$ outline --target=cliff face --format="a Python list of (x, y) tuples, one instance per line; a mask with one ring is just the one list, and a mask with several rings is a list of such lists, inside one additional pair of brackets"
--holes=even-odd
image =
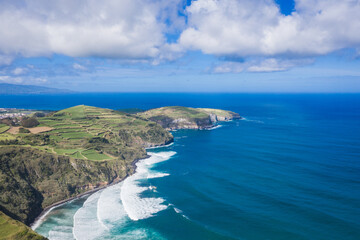
[(204, 129), (213, 127), (218, 121), (227, 121), (240, 118), (238, 114), (228, 111), (213, 109), (200, 109), (181, 107), (167, 107), (151, 110), (133, 115), (111, 110), (85, 106), (81, 105), (60, 111), (46, 117), (37, 118), (40, 124), (37, 128), (37, 133), (12, 133), (6, 132), (0, 134), (0, 210), (9, 216), (27, 224), (31, 223), (41, 212), (45, 208), (55, 203), (78, 195), (85, 192), (120, 180), (133, 172), (133, 163), (138, 159), (147, 157), (144, 147), (152, 147), (167, 144), (173, 142), (173, 136), (163, 128), (170, 130), (179, 129)]
[(66, 156), (60, 156), (25, 147), (0, 147), (0, 179), (1, 185), (0, 206), (9, 215), (27, 224), (31, 223), (41, 212), (43, 208), (48, 206), (56, 202), (72, 197), (84, 192), (120, 179), (124, 177), (132, 172), (131, 163), (134, 159), (146, 156), (145, 153), (139, 153), (126, 160), (112, 160), (99, 162), (77, 159), (71, 159)]
[(206, 129), (214, 127), (217, 122), (224, 121), (230, 121), (234, 119), (240, 119), (239, 114), (229, 111), (221, 110), (217, 109), (197, 108), (192, 108), (180, 107), (174, 106), (176, 107), (165, 107), (156, 109), (152, 109), (138, 114), (140, 116), (144, 118), (148, 119), (157, 123), (168, 130), (185, 129)]
[(119, 180), (132, 173), (133, 169), (133, 162), (138, 159), (147, 157), (144, 147), (156, 146), (170, 143), (173, 139), (172, 135), (156, 123), (130, 115), (110, 110), (84, 106), (78, 106), (57, 112), (50, 116), (38, 119), (40, 127), (53, 130), (36, 134), (28, 133), (19, 133), (15, 134), (7, 133), (0, 134), (0, 208), (5, 214), (26, 224), (30, 224), (41, 212), (45, 208), (56, 202), (73, 197), (85, 192)]

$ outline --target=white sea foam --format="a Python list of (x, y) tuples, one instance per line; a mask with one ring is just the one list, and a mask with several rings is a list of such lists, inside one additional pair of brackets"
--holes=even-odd
[(73, 228), (70, 226), (57, 226), (55, 227), (49, 231), (48, 239), (53, 240), (67, 240), (74, 239), (73, 236), (73, 232), (72, 234)]
[(263, 124), (264, 122), (259, 120), (255, 120), (249, 119), (242, 117), (244, 118), (239, 119), (243, 121), (254, 122)]
[(154, 172), (156, 173), (149, 173), (147, 177), (148, 179), (155, 178), (159, 178), (171, 175), (168, 173)]
[(122, 182), (113, 186), (106, 188), (101, 194), (98, 200), (97, 207), (97, 216), (98, 220), (103, 227), (107, 229), (111, 229), (112, 227), (116, 225), (118, 226), (126, 221), (126, 213), (119, 197), (121, 192)]
[(171, 146), (175, 143), (173, 142), (170, 143), (166, 145), (162, 145), (153, 147), (144, 148), (147, 149), (152, 149), (163, 148)]
[(224, 125), (215, 125), (216, 126), (209, 128), (204, 129), (206, 130), (213, 130), (221, 127)]
[(37, 220), (32, 224), (31, 223), (31, 227), (30, 225), (31, 229), (35, 231), (43, 222), (47, 216), (53, 209), (57, 207), (57, 206), (51, 208), (46, 212)]
[(75, 239), (80, 240), (85, 239), (83, 240), (88, 240), (95, 239), (103, 234), (107, 229), (100, 223), (97, 215), (98, 211), (97, 212), (98, 201), (102, 192), (103, 191), (98, 191), (90, 196), (84, 203), (82, 207), (76, 212), (74, 216), (74, 220), (73, 235)]
[[(65, 226), (60, 220), (57, 226), (51, 229), (48, 233), (49, 239), (75, 239), (80, 240), (85, 239), (89, 240), (102, 238), (108, 236), (110, 238), (111, 230), (115, 227), (123, 226), (125, 230), (127, 225), (131, 220), (137, 220), (147, 218), (153, 216), (154, 214), (167, 208), (168, 206), (164, 204), (164, 199), (153, 197), (142, 197), (141, 193), (150, 189), (149, 186), (140, 186), (140, 181), (148, 179), (166, 177), (169, 173), (158, 172), (150, 169), (156, 164), (167, 160), (176, 153), (170, 151), (166, 152), (154, 153), (149, 153), (150, 158), (138, 161), (135, 174), (127, 178), (121, 183), (108, 187), (89, 196), (81, 208), (77, 210), (73, 217), (73, 225)], [(131, 230), (129, 229), (121, 233), (121, 239), (144, 239), (153, 234), (144, 229)], [(156, 187), (154, 186), (152, 191), (156, 193)]]
[(122, 203), (127, 214), (130, 219), (135, 220), (144, 219), (153, 216), (154, 214), (167, 208), (167, 205), (163, 204), (165, 199), (161, 198), (140, 197), (141, 193), (148, 189), (148, 187), (143, 187), (139, 185), (141, 179), (145, 179), (151, 176), (150, 169), (153, 165), (170, 159), (177, 152), (167, 151), (169, 152), (151, 153), (148, 154), (152, 157), (140, 161), (136, 164), (137, 168), (135, 173), (131, 176), (124, 180), (121, 190), (120, 196), (121, 196)]
[(187, 216), (183, 214), (183, 211), (173, 206), (174, 211), (179, 214), (183, 217), (189, 220), (190, 220)]
[(182, 214), (182, 210), (178, 209), (179, 208), (174, 207), (175, 212), (180, 214), (181, 212)]
[[(32, 230), (34, 230), (34, 231), (45, 221), (46, 221), (47, 218), (50, 212), (51, 212), (57, 208), (63, 205), (71, 203), (76, 199), (72, 199), (74, 200), (68, 201), (63, 203), (50, 208), (50, 209), (45, 212), (41, 217), (32, 224), (31, 225)], [(54, 219), (53, 217), (52, 219)]]

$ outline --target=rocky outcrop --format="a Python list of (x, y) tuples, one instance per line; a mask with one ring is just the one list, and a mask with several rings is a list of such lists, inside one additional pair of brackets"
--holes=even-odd
[(165, 108), (154, 109), (138, 114), (141, 116), (157, 123), (167, 130), (188, 129), (208, 129), (213, 127), (219, 122), (226, 121), (230, 121), (236, 119), (241, 119), (240, 115), (236, 113), (229, 111), (214, 109), (191, 108), (179, 107), (163, 107)]

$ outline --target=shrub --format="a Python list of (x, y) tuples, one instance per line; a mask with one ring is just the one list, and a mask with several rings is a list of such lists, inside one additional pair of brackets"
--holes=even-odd
[(21, 120), (21, 126), (28, 128), (35, 127), (35, 126), (39, 125), (39, 124), (38, 120), (34, 117), (23, 117)]
[(5, 124), (9, 126), (15, 126), (15, 125), (14, 121), (10, 118), (9, 117), (7, 118), (1, 119), (0, 122), (1, 123)]
[(35, 112), (34, 115), (36, 117), (45, 117), (45, 113), (39, 112)]
[(28, 129), (24, 128), (20, 127), (22, 128), (19, 128), (19, 133), (30, 133), (30, 131)]

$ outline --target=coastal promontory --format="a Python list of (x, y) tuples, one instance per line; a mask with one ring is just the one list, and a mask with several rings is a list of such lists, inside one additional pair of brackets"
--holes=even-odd
[[(148, 157), (145, 148), (167, 145), (173, 141), (173, 135), (166, 130), (183, 129), (205, 129), (213, 127), (219, 121), (227, 121), (240, 118), (238, 114), (228, 111), (213, 109), (206, 109), (179, 107), (165, 107), (132, 114), (108, 109), (80, 105), (59, 111), (22, 115), (0, 119), (0, 212), (3, 219), (15, 219), (10, 223), (19, 226), (23, 223), (29, 225), (46, 209), (64, 201), (88, 192), (97, 190), (110, 184), (118, 182), (133, 173), (136, 160)], [(9, 220), (4, 220), (4, 224), (0, 226), (0, 231), (7, 231)], [(36, 237), (26, 226), (22, 225), (23, 230)], [(15, 227), (9, 235), (13, 236), (20, 227)]]
[(209, 129), (215, 126), (217, 122), (226, 121), (230, 121), (234, 119), (241, 119), (240, 115), (231, 111), (222, 110), (218, 109), (204, 108), (194, 108), (178, 106), (173, 106), (169, 107), (163, 107), (149, 110), (144, 112), (139, 113), (137, 115), (155, 122), (159, 124), (164, 128), (168, 130), (187, 129)]

